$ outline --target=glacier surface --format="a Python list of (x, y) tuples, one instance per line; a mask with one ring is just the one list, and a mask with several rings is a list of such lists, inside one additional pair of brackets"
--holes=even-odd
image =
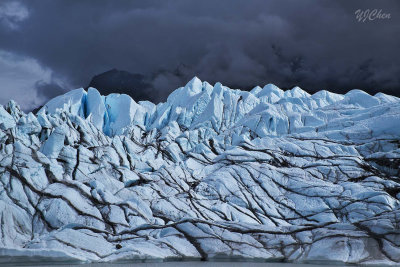
[(217, 82), (214, 86), (195, 77), (185, 86), (173, 91), (165, 103), (156, 104), (146, 101), (136, 102), (127, 95), (113, 94), (103, 97), (95, 88), (73, 90), (48, 102), (36, 115), (23, 113), (13, 100), (6, 107), (0, 106), (0, 256), (34, 256), (87, 261), (199, 259), (238, 259), (279, 260), (293, 262), (334, 262), (380, 264), (400, 264), (400, 99), (380, 93), (372, 96), (360, 90), (353, 90), (344, 95), (321, 91), (311, 95), (298, 87), (285, 91), (272, 84), (255, 88), (249, 92), (231, 89)]

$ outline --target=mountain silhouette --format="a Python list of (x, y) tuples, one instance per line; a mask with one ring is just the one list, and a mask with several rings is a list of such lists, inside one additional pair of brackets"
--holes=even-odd
[(153, 89), (152, 85), (149, 83), (144, 75), (132, 73), (121, 70), (113, 69), (95, 76), (94, 76), (88, 86), (96, 88), (101, 94), (106, 95), (113, 93), (126, 94), (131, 96), (135, 101), (139, 101), (148, 100), (152, 101), (154, 97), (151, 93)]

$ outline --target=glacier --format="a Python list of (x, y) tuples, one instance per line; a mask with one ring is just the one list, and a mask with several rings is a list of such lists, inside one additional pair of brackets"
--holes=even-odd
[(49, 101), (35, 114), (22, 112), (14, 101), (0, 107), (0, 257), (38, 256), (51, 259), (105, 262), (124, 260), (188, 260), (241, 259), (267, 261), (344, 263), (388, 265), (400, 264), (400, 98), (380, 93), (373, 96), (360, 90), (353, 90), (343, 95), (324, 91), (310, 94), (298, 87), (285, 91), (271, 84), (248, 91), (227, 88), (220, 83), (212, 85), (195, 77), (184, 86), (171, 93), (166, 102), (157, 105), (147, 101), (135, 102), (129, 95), (113, 94), (104, 97), (94, 88), (73, 90)]

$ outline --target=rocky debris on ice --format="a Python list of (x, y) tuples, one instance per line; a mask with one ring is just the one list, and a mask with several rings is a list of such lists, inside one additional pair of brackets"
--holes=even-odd
[(373, 96), (359, 90), (353, 90), (344, 95), (321, 91), (311, 95), (298, 87), (285, 91), (272, 84), (255, 88), (249, 92), (231, 89), (217, 82), (214, 86), (195, 77), (185, 86), (174, 91), (165, 102), (157, 105), (147, 101), (136, 102), (127, 95), (113, 94), (103, 97), (95, 88), (73, 90), (48, 102), (37, 114), (24, 114), (14, 102), (0, 108), (0, 256), (32, 256), (95, 261), (111, 261), (118, 260), (244, 258), (301, 262), (317, 261), (376, 264), (398, 264), (400, 260), (399, 206), (400, 192), (400, 99), (380, 93)]

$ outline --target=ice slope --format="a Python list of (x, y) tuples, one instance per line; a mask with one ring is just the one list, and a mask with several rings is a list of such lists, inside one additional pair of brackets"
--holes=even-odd
[(271, 84), (249, 91), (233, 90), (218, 83), (213, 86), (194, 77), (187, 85), (174, 91), (165, 102), (156, 105), (147, 101), (136, 102), (127, 95), (112, 94), (102, 97), (95, 88), (74, 90), (51, 100), (36, 115), (23, 113), (13, 101), (0, 109), (0, 255), (39, 255), (53, 258), (98, 261), (109, 261), (125, 259), (188, 259), (239, 258), (301, 262), (315, 261), (380, 264), (400, 264), (399, 200), (400, 196), (400, 99), (380, 93), (372, 96), (360, 90), (353, 90), (344, 95), (321, 91), (311, 95), (298, 87), (285, 91)]

